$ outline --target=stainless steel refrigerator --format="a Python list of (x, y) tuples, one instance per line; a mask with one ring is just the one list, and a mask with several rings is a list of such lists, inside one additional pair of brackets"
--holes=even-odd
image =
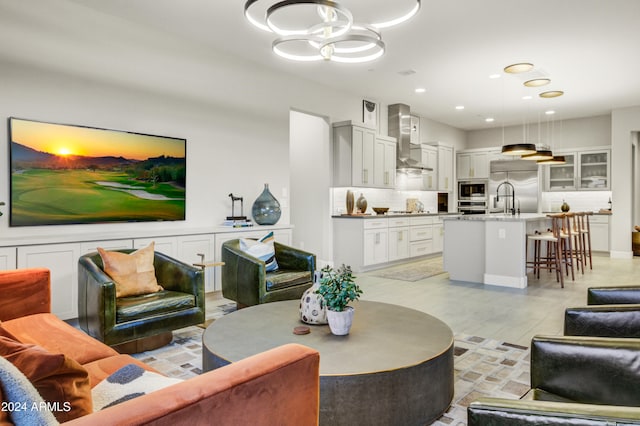
[(539, 166), (535, 161), (516, 159), (512, 160), (493, 160), (490, 164), (489, 197), (489, 208), (492, 213), (509, 212), (513, 209), (517, 212), (519, 207), (521, 213), (538, 213), (539, 180)]

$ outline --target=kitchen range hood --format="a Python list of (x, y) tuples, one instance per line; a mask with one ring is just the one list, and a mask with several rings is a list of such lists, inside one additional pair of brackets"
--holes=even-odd
[(394, 104), (388, 106), (388, 135), (397, 139), (396, 171), (407, 174), (421, 174), (427, 171), (432, 171), (433, 169), (425, 166), (410, 156), (411, 146), (410, 138), (411, 136), (411, 127), (410, 106), (403, 104)]

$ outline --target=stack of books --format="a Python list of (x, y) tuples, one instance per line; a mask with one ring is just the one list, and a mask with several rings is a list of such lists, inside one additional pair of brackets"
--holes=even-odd
[(226, 219), (222, 224), (222, 226), (227, 226), (236, 228), (249, 227), (253, 226), (253, 222), (249, 219)]

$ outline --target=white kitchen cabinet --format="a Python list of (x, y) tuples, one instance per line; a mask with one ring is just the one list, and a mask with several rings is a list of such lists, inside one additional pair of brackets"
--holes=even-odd
[(454, 188), (454, 179), (453, 175), (454, 163), (454, 152), (453, 147), (440, 142), (431, 142), (427, 144), (436, 147), (438, 153), (437, 182), (438, 180), (437, 189), (440, 191), (452, 192)]
[(438, 169), (438, 148), (424, 144), (413, 146), (412, 145), (410, 153), (411, 158), (419, 162), (431, 170), (425, 171), (422, 176), (423, 184), (421, 189), (423, 190), (434, 191), (438, 189), (437, 185), (438, 185), (437, 175)]
[(409, 244), (410, 256), (414, 257), (426, 255), (433, 253), (433, 218), (429, 216), (422, 216), (418, 217), (410, 217)]
[(388, 262), (388, 221), (385, 219), (380, 219), (378, 220), (366, 220), (363, 227), (364, 231), (363, 236), (363, 240), (364, 244), (363, 249), (363, 266), (366, 266)]
[(564, 155), (566, 163), (557, 165), (548, 165), (545, 175), (546, 177), (546, 190), (552, 191), (593, 190), (606, 190), (610, 189), (610, 149), (606, 148), (575, 151), (558, 151), (553, 154), (560, 155)]
[(375, 141), (373, 179), (373, 187), (386, 188), (395, 188), (396, 163), (397, 148), (395, 138), (377, 135)]
[(388, 255), (388, 260), (393, 261), (407, 258), (410, 256), (409, 247), (409, 220), (405, 217), (390, 217), (388, 221), (388, 238), (389, 242)]
[(62, 244), (52, 244), (17, 247), (17, 264), (18, 268), (44, 267), (49, 269), (51, 274), (51, 311), (63, 320), (74, 318), (78, 316), (77, 306), (78, 302), (78, 259), (80, 255), (80, 243), (66, 243)]
[(0, 270), (12, 270), (17, 268), (17, 263), (16, 248), (12, 247), (0, 247)]
[(609, 242), (610, 216), (606, 215), (593, 215), (589, 217), (589, 221), (591, 236), (591, 245), (592, 251), (599, 251), (608, 252), (610, 249)]
[(479, 179), (488, 179), (490, 171), (489, 169), (490, 161), (493, 157), (489, 150), (484, 150), (480, 151), (465, 151), (456, 153), (457, 161), (456, 173), (458, 180)]
[(374, 155), (376, 139), (376, 131), (373, 129), (352, 125), (348, 122), (342, 122), (333, 124), (333, 134), (334, 186), (374, 187)]

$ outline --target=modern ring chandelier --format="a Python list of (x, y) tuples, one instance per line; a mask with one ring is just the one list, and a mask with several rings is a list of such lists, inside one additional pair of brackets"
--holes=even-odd
[(421, 6), (421, 0), (409, 0), (410, 7), (405, 10), (400, 10), (396, 16), (375, 22), (361, 23), (354, 21), (354, 13), (348, 6), (351, 1), (329, 0), (247, 0), (244, 7), (244, 13), (247, 20), (261, 30), (273, 33), (278, 37), (272, 42), (272, 49), (278, 56), (297, 61), (332, 61), (346, 63), (360, 63), (375, 60), (384, 54), (386, 48), (379, 30), (392, 27), (408, 20), (417, 14)]

